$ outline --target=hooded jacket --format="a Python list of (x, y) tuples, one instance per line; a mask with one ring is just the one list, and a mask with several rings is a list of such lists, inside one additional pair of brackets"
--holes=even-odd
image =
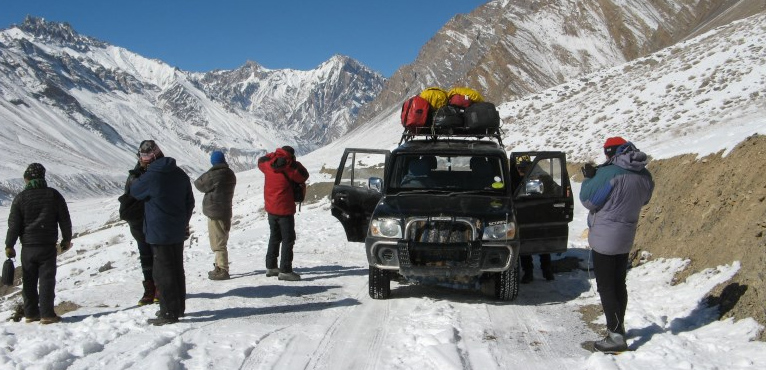
[(197, 190), (204, 193), (203, 204), (203, 214), (211, 219), (220, 220), (232, 219), (232, 204), (236, 183), (236, 175), (229, 167), (227, 163), (220, 163), (213, 166), (206, 172), (193, 182)]
[(267, 213), (280, 216), (294, 215), (296, 211), (292, 187), (288, 180), (298, 183), (304, 183), (309, 177), (309, 173), (301, 163), (297, 161), (293, 155), (281, 148), (258, 159), (258, 167), (264, 174), (265, 178), (264, 193), (265, 209)]
[(648, 162), (648, 158), (646, 154), (640, 151), (630, 142), (621, 146), (613, 157), (606, 163), (598, 168), (594, 178), (586, 178), (583, 182), (579, 196), (583, 205), (590, 211), (588, 217), (589, 235), (588, 239), (591, 248), (599, 253), (609, 255), (626, 254), (630, 252), (634, 241), (641, 208), (650, 201), (655, 186), (650, 172), (645, 168)]
[(130, 185), (130, 194), (137, 199), (145, 201), (144, 232), (146, 236), (146, 242), (152, 244), (172, 244), (183, 243), (186, 237), (186, 229), (193, 212), (194, 202), (190, 178), (183, 170), (177, 167), (175, 159), (168, 157), (163, 157), (155, 160), (148, 166), (147, 171)]

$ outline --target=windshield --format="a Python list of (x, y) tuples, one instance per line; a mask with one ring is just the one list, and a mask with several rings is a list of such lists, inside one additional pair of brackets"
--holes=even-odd
[(390, 187), (402, 190), (445, 190), (454, 191), (485, 190), (499, 192), (504, 192), (505, 186), (502, 162), (499, 157), (459, 155), (448, 156), (432, 155), (400, 155), (395, 158)]

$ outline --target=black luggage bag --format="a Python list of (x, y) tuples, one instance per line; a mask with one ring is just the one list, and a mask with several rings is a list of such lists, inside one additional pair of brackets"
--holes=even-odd
[(479, 132), (484, 133), (488, 131), (494, 131), (500, 127), (500, 120), (499, 113), (493, 103), (487, 102), (477, 102), (466, 108), (463, 115), (464, 119), (464, 124), (467, 130), (473, 132)]

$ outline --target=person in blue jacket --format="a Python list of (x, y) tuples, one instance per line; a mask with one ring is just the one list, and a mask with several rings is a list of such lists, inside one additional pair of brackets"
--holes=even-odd
[(594, 343), (595, 349), (602, 352), (617, 353), (628, 349), (625, 337), (624, 319), (628, 298), (626, 280), (630, 252), (635, 238), (639, 216), (641, 208), (650, 201), (654, 187), (652, 176), (646, 168), (648, 156), (622, 137), (610, 137), (605, 141), (604, 150), (607, 161), (601, 165), (586, 164), (582, 169), (584, 179), (579, 196), (581, 202), (589, 210), (588, 221), (589, 231), (588, 240), (592, 253), (593, 267), (599, 294), (606, 319), (608, 333), (604, 339)]
[(193, 212), (194, 200), (190, 178), (176, 163), (175, 159), (164, 156), (158, 145), (152, 140), (146, 140), (141, 144), (139, 149), (141, 160), (149, 163), (145, 173), (130, 185), (130, 194), (135, 198), (145, 202), (144, 231), (147, 243), (151, 245), (154, 258), (153, 275), (155, 283), (160, 292), (160, 308), (156, 318), (149, 319), (148, 323), (154, 325), (162, 325), (175, 323), (184, 315), (186, 290), (185, 285), (185, 275), (183, 263), (183, 243), (187, 239), (189, 222)]

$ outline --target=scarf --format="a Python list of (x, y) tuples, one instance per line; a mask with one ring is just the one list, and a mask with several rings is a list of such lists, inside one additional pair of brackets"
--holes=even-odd
[(47, 187), (47, 183), (45, 179), (32, 179), (25, 185), (25, 190), (28, 189), (36, 189), (45, 188)]

